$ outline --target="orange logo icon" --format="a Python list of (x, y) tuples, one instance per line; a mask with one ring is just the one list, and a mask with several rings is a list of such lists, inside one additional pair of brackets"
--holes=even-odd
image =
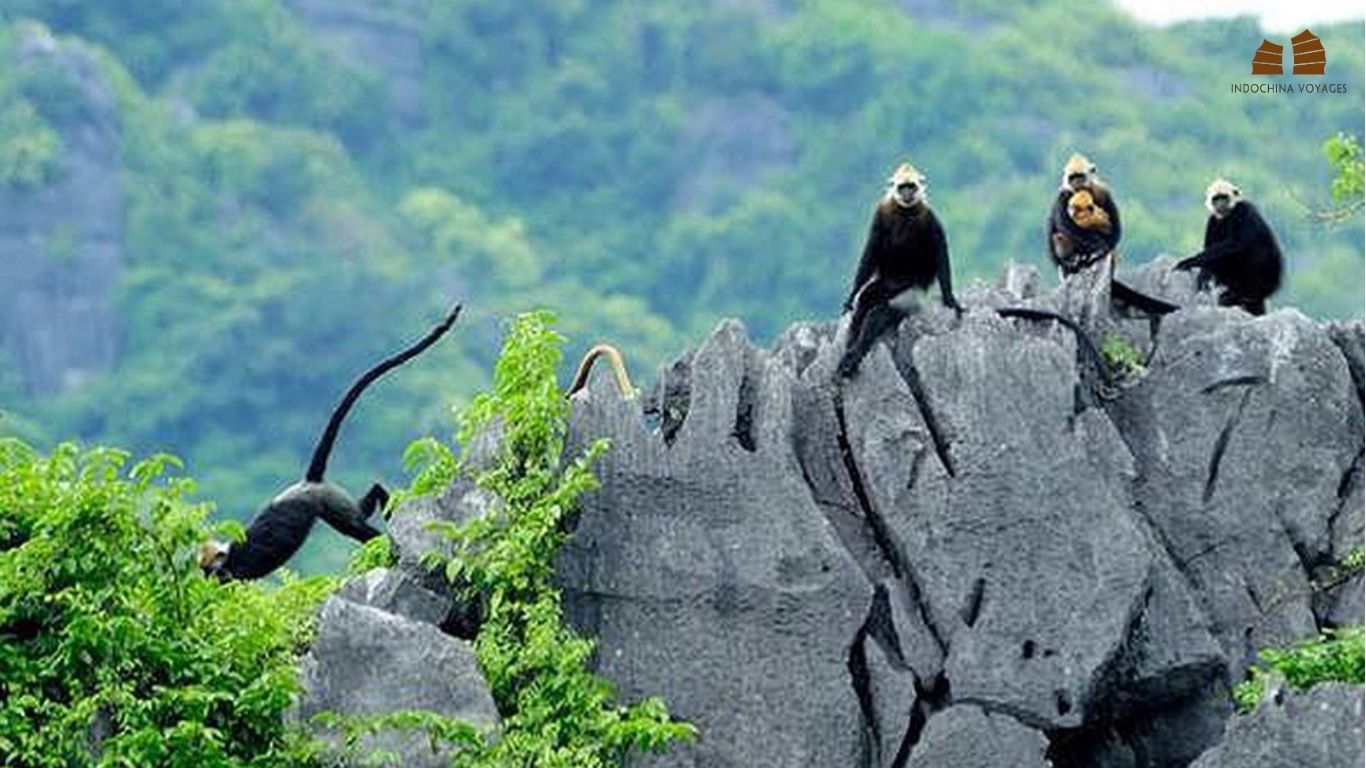
[[(1291, 39), (1293, 58), (1293, 75), (1321, 75), (1325, 74), (1326, 52), (1319, 37), (1307, 28)], [(1284, 47), (1265, 39), (1253, 55), (1251, 75), (1284, 75), (1283, 61)]]
[(1284, 47), (1264, 39), (1261, 45), (1253, 55), (1251, 75), (1283, 75), (1283, 67), (1282, 63)]
[(1326, 52), (1319, 38), (1306, 28), (1298, 35), (1290, 39), (1293, 46), (1293, 74), (1323, 75), (1325, 71), (1326, 59)]

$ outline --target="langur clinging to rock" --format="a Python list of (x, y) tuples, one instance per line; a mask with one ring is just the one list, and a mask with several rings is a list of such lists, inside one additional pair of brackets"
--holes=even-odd
[(1265, 300), (1279, 288), (1283, 270), (1283, 258), (1274, 233), (1253, 204), (1243, 198), (1240, 189), (1226, 179), (1218, 178), (1207, 187), (1205, 201), (1209, 214), (1205, 233), (1204, 248), (1200, 253), (1178, 262), (1175, 269), (1186, 270), (1196, 268), (1200, 270), (1197, 280), (1202, 290), (1211, 278), (1224, 288), (1218, 299), (1220, 306), (1239, 306), (1253, 315), (1262, 315), (1266, 312)]
[(882, 333), (896, 326), (905, 315), (904, 304), (911, 290), (924, 290), (937, 280), (943, 304), (961, 314), (962, 309), (953, 295), (947, 241), (944, 231), (927, 200), (924, 176), (908, 163), (903, 163), (892, 173), (887, 191), (876, 207), (865, 246), (850, 293), (844, 304), (844, 311), (851, 311), (846, 350), (838, 366), (838, 374), (843, 377), (851, 376)]
[(381, 534), (367, 522), (371, 515), (387, 503), (388, 493), (379, 483), (374, 484), (358, 503), (342, 488), (324, 479), (328, 458), (343, 421), (358, 398), (369, 385), (386, 373), (422, 353), (448, 331), (459, 315), (461, 307), (457, 304), (442, 322), (433, 327), (421, 340), (370, 369), (351, 386), (333, 412), (316, 446), (303, 480), (288, 487), (268, 503), (255, 517), (247, 529), (244, 540), (235, 544), (209, 540), (200, 547), (199, 563), (205, 573), (223, 579), (256, 579), (266, 576), (287, 562), (303, 545), (316, 520), (320, 518), (344, 535), (363, 542)]

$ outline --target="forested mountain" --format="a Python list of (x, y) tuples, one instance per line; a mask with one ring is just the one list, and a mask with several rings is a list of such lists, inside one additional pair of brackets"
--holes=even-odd
[(617, 0), (239, 0), (99, 2), (7, 0), (0, 13), (0, 426), (40, 443), (73, 436), (183, 455), (225, 512), (241, 516), (301, 468), (334, 400), (354, 374), (433, 323), (457, 297), (469, 308), (450, 341), (370, 391), (345, 431), (332, 467), (352, 488), (400, 475), (399, 454), (409, 438), (446, 427), (445, 410), (485, 381), (504, 317), (535, 305), (556, 309), (575, 353), (599, 338), (618, 342), (639, 378), (724, 316), (739, 316), (760, 341), (797, 319), (835, 314), (887, 170), (907, 156), (925, 172), (951, 244), (957, 281), (991, 277), (1006, 260), (1045, 265), (1043, 225), (1063, 159), (1079, 149), (1097, 161), (1124, 209), (1124, 260), (1195, 251), (1204, 231), (1203, 186), (1217, 174), (1235, 179), (1278, 229), (1289, 260), (1289, 283), (1278, 299), (1323, 317), (1359, 316), (1364, 298), (1360, 216), (1333, 230), (1310, 222), (1303, 206), (1324, 204), (1332, 171), (1321, 147), (1332, 134), (1362, 132), (1363, 24), (1315, 27), (1329, 55), (1326, 76), (1271, 78), (1271, 83), (1345, 83), (1344, 93), (1233, 93), (1266, 33), (1248, 18), (1146, 28), (1107, 4), (1072, 0), (1001, 5), (982, 0), (629, 2)]

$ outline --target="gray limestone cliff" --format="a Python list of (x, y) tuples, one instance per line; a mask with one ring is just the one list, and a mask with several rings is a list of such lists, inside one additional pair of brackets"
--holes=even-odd
[[(1084, 276), (1048, 293), (1031, 271), (1011, 268), (998, 285), (967, 292), (968, 313), (960, 320), (938, 307), (915, 314), (871, 353), (854, 379), (832, 381), (842, 333), (834, 323), (798, 323), (766, 349), (749, 342), (740, 323), (725, 321), (701, 346), (665, 368), (644, 401), (622, 400), (604, 374), (574, 399), (570, 449), (602, 436), (613, 441), (559, 564), (568, 614), (578, 628), (598, 639), (597, 666), (627, 700), (657, 694), (702, 732), (698, 742), (633, 764), (699, 768), (774, 766), (1163, 766), (1278, 765), (1286, 753), (1304, 767), (1361, 764), (1361, 686), (1282, 694), (1251, 716), (1234, 716), (1229, 692), (1262, 647), (1292, 643), (1325, 628), (1362, 622), (1361, 581), (1325, 593), (1314, 586), (1362, 536), (1362, 326), (1318, 323), (1289, 308), (1259, 318), (1212, 306), (1162, 259), (1130, 280), (1186, 307), (1156, 322), (1110, 310), (1108, 274)], [(401, 621), (444, 627), (443, 642), (460, 643), (470, 620), (421, 571), (416, 555), (429, 545), (424, 520), (468, 518), (489, 501), (461, 483), (444, 495), (400, 509), (390, 529), (402, 556), (398, 567), (335, 599), (365, 602)], [(1080, 319), (1096, 338), (1122, 333), (1147, 361), (1144, 368), (1106, 386), (1072, 332), (1056, 323), (1000, 318), (988, 308), (1008, 305), (1053, 308)], [(350, 683), (347, 662), (309, 670), (331, 692)], [(425, 668), (435, 650), (425, 646), (395, 663)]]

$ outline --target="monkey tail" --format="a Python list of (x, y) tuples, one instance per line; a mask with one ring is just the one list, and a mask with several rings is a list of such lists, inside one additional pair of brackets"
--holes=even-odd
[(594, 364), (599, 357), (606, 357), (612, 366), (620, 393), (625, 398), (634, 397), (636, 393), (628, 374), (621, 354), (617, 348), (610, 344), (601, 343), (592, 347), (581, 360), (571, 384), (565, 392), (565, 397), (570, 397), (585, 387)]
[(1111, 291), (1112, 297), (1150, 314), (1157, 315), (1164, 315), (1176, 311), (1179, 307), (1163, 300), (1150, 296), (1130, 287), (1115, 278), (1111, 280)]
[(1113, 396), (1114, 388), (1113, 381), (1095, 344), (1082, 328), (1069, 318), (1051, 311), (1026, 308), (1007, 308), (995, 310), (1000, 317), (1015, 317), (1032, 320), (1054, 320), (1069, 328), (1075, 335), (1084, 356), (1090, 360), (1101, 380), (1101, 395), (1107, 399)]
[(463, 307), (457, 303), (442, 321), (436, 325), (420, 340), (396, 354), (382, 361), (367, 371), (352, 384), (332, 413), (324, 431), (314, 451), (304, 479), (309, 482), (321, 482), (324, 477), (329, 456), (343, 421), (358, 398), (369, 385), (389, 371), (405, 363), (423, 352), (444, 335), (453, 326)]

